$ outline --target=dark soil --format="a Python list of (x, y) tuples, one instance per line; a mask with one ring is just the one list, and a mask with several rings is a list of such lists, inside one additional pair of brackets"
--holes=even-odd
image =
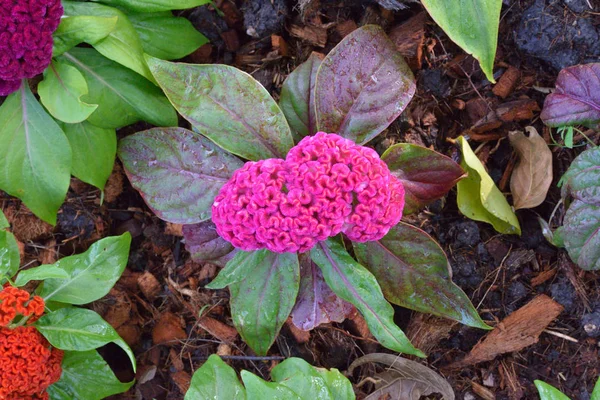
[[(100, 192), (74, 179), (56, 228), (34, 225), (30, 214), (13, 199), (0, 197), (1, 208), (13, 210), (14, 218), (23, 222), (17, 235), (25, 244), (25, 263), (34, 266), (83, 250), (99, 238), (129, 231), (133, 237), (129, 266), (109, 296), (93, 305), (133, 347), (138, 359), (137, 385), (122, 399), (181, 399), (192, 374), (213, 352), (228, 358), (233, 368), (249, 370), (268, 380), (270, 370), (282, 357), (299, 356), (317, 366), (344, 370), (362, 354), (387, 351), (368, 337), (361, 319), (325, 325), (303, 335), (286, 325), (268, 354), (273, 359), (254, 361), (252, 351), (237, 337), (233, 342), (226, 340), (231, 326), (227, 290), (214, 291), (202, 288), (218, 273), (218, 266), (192, 262), (182, 240), (181, 227), (165, 223), (152, 214), (117, 165), (100, 206)], [(485, 321), (493, 326), (539, 294), (547, 294), (565, 308), (548, 329), (563, 337), (543, 332), (537, 344), (458, 371), (444, 368), (467, 354), (486, 332), (441, 319), (425, 317), (397, 307), (397, 323), (418, 343), (417, 327), (432, 334), (425, 363), (448, 379), (460, 400), (478, 398), (477, 385), (485, 387), (498, 399), (537, 399), (533, 381), (540, 378), (556, 386), (573, 399), (587, 399), (599, 374), (600, 300), (598, 273), (582, 271), (570, 262), (565, 253), (546, 243), (536, 217), (548, 220), (561, 195), (555, 184), (579, 151), (554, 146), (555, 182), (545, 202), (535, 209), (517, 211), (524, 232), (521, 237), (497, 234), (490, 225), (468, 220), (458, 212), (454, 190), (408, 222), (418, 224), (440, 242), (451, 263), (454, 281), (467, 293)], [(414, 72), (418, 82), (418, 92), (404, 114), (371, 144), (380, 152), (398, 141), (429, 146), (458, 160), (458, 151), (447, 139), (466, 133), (491, 107), (528, 97), (541, 107), (545, 95), (535, 87), (551, 87), (560, 67), (600, 60), (600, 3), (590, 0), (595, 9), (591, 11), (586, 0), (512, 0), (504, 1), (495, 71), (498, 78), (512, 65), (521, 75), (515, 89), (505, 100), (493, 94), (492, 87), (471, 57), (466, 57), (429, 18), (425, 26), (424, 55)], [(327, 53), (345, 34), (339, 27), (350, 21), (358, 26), (376, 22), (389, 31), (423, 10), (418, 1), (377, 1), (313, 0), (224, 0), (216, 2), (219, 12), (209, 5), (181, 13), (212, 41), (185, 61), (232, 64), (254, 75), (278, 98), (281, 85), (287, 74), (313, 51)], [(550, 142), (550, 131), (542, 126), (536, 110), (534, 118), (504, 123), (500, 128), (479, 134), (480, 142), (472, 140), (473, 148), (482, 145), (478, 153), (501, 190), (508, 191), (504, 177), (514, 155), (506, 137), (508, 131), (532, 125)], [(126, 358), (115, 345), (101, 351), (123, 381), (134, 378)], [(327, 41), (324, 48), (289, 33), (290, 24), (327, 31)], [(287, 44), (287, 52), (272, 47), (272, 34), (280, 35)], [(355, 384), (375, 371), (364, 368), (352, 379)], [(121, 130), (120, 137), (146, 127), (142, 124)], [(559, 206), (552, 227), (559, 225), (565, 210)], [(199, 315), (200, 310), (217, 324), (211, 328)], [(359, 399), (371, 388), (368, 384), (357, 389)]]

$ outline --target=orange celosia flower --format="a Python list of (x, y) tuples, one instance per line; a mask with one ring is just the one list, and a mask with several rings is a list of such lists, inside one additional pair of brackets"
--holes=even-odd
[(33, 327), (19, 327), (12, 329), (0, 327), (0, 400), (45, 400), (49, 397), (46, 389), (61, 378), (61, 364), (63, 356), (63, 351), (51, 347), (48, 341)]
[(7, 285), (0, 292), (0, 327), (9, 325), (17, 315), (28, 316), (30, 317), (27, 323), (31, 323), (38, 319), (43, 314), (45, 305), (42, 298), (38, 296), (31, 297), (27, 291)]

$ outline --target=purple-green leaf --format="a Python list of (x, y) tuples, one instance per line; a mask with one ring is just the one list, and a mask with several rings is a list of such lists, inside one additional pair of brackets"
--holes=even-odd
[(445, 254), (438, 244), (425, 232), (415, 227), (401, 222), (397, 225), (381, 240), (363, 243), (353, 243), (357, 258), (377, 279), (387, 300), (395, 304), (415, 310), (453, 319), (467, 325), (485, 329), (490, 329), (481, 319), (465, 293), (451, 281), (451, 271)]
[(252, 270), (243, 280), (230, 285), (231, 301), (230, 299), (232, 317), (234, 324), (244, 341), (259, 355), (265, 355), (273, 343), (282, 326), (287, 319), (294, 305), (299, 288), (299, 266), (297, 253), (273, 253), (265, 250), (267, 254)]
[(600, 147), (594, 147), (583, 152), (572, 162), (569, 168), (561, 179), (563, 192), (564, 197), (567, 193), (577, 199), (589, 204), (600, 205)]
[(139, 191), (150, 208), (162, 219), (174, 223), (193, 224), (210, 218), (212, 204), (221, 187), (226, 183), (233, 173), (243, 165), (242, 161), (224, 151), (209, 140), (200, 135), (182, 128), (155, 128), (132, 135), (120, 140), (118, 153), (132, 186)]
[(185, 245), (193, 260), (199, 262), (204, 262), (209, 261), (212, 263), (223, 267), (237, 252), (231, 244), (219, 236), (212, 220), (206, 220), (197, 224), (183, 225), (183, 236), (185, 240)]
[(392, 174), (402, 181), (405, 191), (405, 202), (404, 214), (410, 214), (418, 211), (425, 206), (442, 197), (461, 179), (466, 176), (465, 171), (455, 162), (451, 158), (424, 147), (404, 143), (395, 145), (386, 150), (382, 157), (388, 166)]
[(296, 303), (291, 313), (292, 321), (296, 327), (302, 330), (307, 331), (311, 330), (320, 325), (331, 322), (343, 322), (347, 316), (351, 313), (354, 308), (351, 304), (339, 298), (327, 285), (324, 280), (322, 272), (316, 264), (308, 257), (304, 255), (300, 255), (300, 287)]
[(572, 260), (585, 270), (596, 270), (600, 269), (600, 206), (585, 203), (579, 200), (575, 200), (570, 206), (565, 215), (563, 223), (564, 227), (561, 233), (564, 241), (565, 246)]
[(413, 74), (403, 58), (380, 26), (366, 25), (356, 30), (344, 38), (328, 55), (323, 61), (317, 75), (315, 93), (318, 130), (330, 133), (337, 133), (360, 144), (364, 144), (379, 134), (393, 122), (407, 106), (414, 94), (416, 87)]
[(190, 122), (195, 129), (227, 151), (249, 160), (259, 160), (269, 158), (284, 158), (293, 143), (291, 132), (283, 113), (266, 89), (250, 75), (236, 68), (225, 65), (196, 65), (163, 61), (149, 56), (147, 60), (152, 73), (172, 104), (182, 116)]
[(394, 322), (394, 309), (385, 299), (381, 289), (375, 277), (363, 266), (354, 260), (341, 244), (331, 238), (326, 241), (318, 243), (311, 251), (311, 258), (320, 268), (326, 282), (335, 294), (344, 300), (353, 304), (363, 315), (372, 334), (382, 345), (394, 351), (425, 357), (423, 353), (412, 345), (404, 333)]
[(316, 116), (314, 91), (317, 72), (322, 61), (322, 58), (314, 52), (308, 59), (294, 70), (286, 79), (283, 84), (281, 91), (281, 95), (279, 104), (291, 128), (295, 140), (299, 141), (302, 137), (315, 134), (317, 132), (316, 123)]
[(600, 123), (600, 63), (592, 63), (568, 67), (560, 71), (556, 81), (556, 90), (546, 97), (541, 114), (541, 118), (546, 125), (553, 127), (578, 124), (592, 127)]

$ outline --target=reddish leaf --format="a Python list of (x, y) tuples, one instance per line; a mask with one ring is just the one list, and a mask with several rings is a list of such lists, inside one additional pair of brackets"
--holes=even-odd
[(318, 130), (337, 134), (353, 140), (359, 144), (363, 144), (374, 138), (392, 123), (402, 112), (410, 101), (415, 92), (416, 87), (413, 74), (403, 58), (380, 26), (366, 25), (345, 37), (328, 55), (323, 61), (317, 76), (315, 91)]
[(315, 52), (308, 59), (294, 70), (285, 80), (282, 87), (279, 105), (292, 129), (292, 133), (296, 141), (305, 136), (317, 133), (316, 127), (315, 104), (314, 89), (317, 72), (322, 60)]
[(120, 141), (118, 153), (133, 187), (138, 190), (151, 209), (162, 219), (173, 223), (192, 224), (210, 218), (212, 204), (219, 190), (237, 169), (243, 165), (242, 161), (226, 152), (209, 140), (200, 135), (182, 128), (156, 128), (130, 135)]
[(329, 288), (325, 282), (320, 268), (308, 257), (300, 255), (300, 288), (295, 306), (291, 314), (294, 325), (302, 330), (308, 331), (322, 324), (332, 322), (341, 322), (351, 313), (354, 308), (351, 304), (341, 299)]
[(224, 266), (237, 252), (231, 244), (220, 237), (216, 231), (214, 223), (210, 220), (206, 220), (197, 224), (187, 225), (183, 225), (183, 235), (185, 239), (185, 245), (193, 260), (199, 262), (209, 261), (215, 265)]
[(429, 149), (423, 147), (405, 143), (392, 146), (383, 154), (382, 159), (386, 162), (392, 173), (402, 181), (406, 192), (404, 214), (410, 214), (416, 212), (437, 199), (442, 197), (461, 179), (466, 176), (465, 171), (456, 163), (448, 157)]
[(590, 64), (578, 65), (566, 68), (560, 71), (556, 81), (556, 88), (555, 92), (547, 96), (540, 116), (545, 124), (551, 126), (559, 126), (580, 124), (592, 127), (600, 122), (600, 63), (592, 63)]

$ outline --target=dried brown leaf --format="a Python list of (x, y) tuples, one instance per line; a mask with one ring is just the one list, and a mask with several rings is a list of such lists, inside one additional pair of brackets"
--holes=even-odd
[(388, 368), (383, 372), (374, 376), (374, 378), (381, 383), (376, 384), (376, 391), (367, 396), (364, 400), (376, 400), (380, 399), (399, 400), (417, 400), (424, 396), (436, 393), (442, 394), (444, 400), (454, 400), (455, 396), (450, 384), (442, 377), (431, 369), (417, 362), (396, 356), (392, 354), (378, 353), (372, 353), (355, 360), (350, 366), (348, 370), (348, 374), (352, 374), (353, 370), (359, 366), (368, 363), (378, 363), (386, 365)]
[(532, 208), (541, 204), (545, 199), (553, 178), (552, 169), (552, 153), (544, 140), (533, 127), (525, 127), (529, 137), (525, 136), (524, 132), (514, 131), (509, 133), (509, 139), (511, 144), (518, 153), (519, 159), (517, 164), (513, 171), (510, 184), (515, 209)]

